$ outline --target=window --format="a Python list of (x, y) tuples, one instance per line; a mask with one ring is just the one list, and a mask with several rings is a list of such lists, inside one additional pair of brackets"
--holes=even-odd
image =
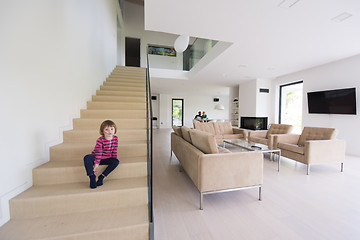
[(183, 99), (172, 99), (172, 125), (181, 126), (183, 126)]
[(290, 83), (291, 84), (280, 85), (280, 90), (279, 123), (284, 124), (290, 124), (294, 126), (293, 133), (301, 133), (302, 129), (302, 106), (303, 100), (302, 102), (303, 92), (303, 80), (298, 82)]

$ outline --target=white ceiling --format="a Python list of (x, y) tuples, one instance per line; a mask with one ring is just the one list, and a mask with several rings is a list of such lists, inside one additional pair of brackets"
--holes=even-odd
[[(157, 31), (178, 34), (185, 34), (191, 36), (234, 43), (214, 60), (195, 75), (191, 77), (190, 82), (202, 84), (213, 84), (225, 86), (234, 86), (243, 81), (259, 78), (273, 78), (360, 54), (360, 0), (300, 0), (290, 8), (283, 8), (278, 6), (284, 0), (228, 0), (224, 1), (216, 0), (145, 0), (145, 30)], [(330, 20), (344, 11), (353, 15), (341, 23)]]

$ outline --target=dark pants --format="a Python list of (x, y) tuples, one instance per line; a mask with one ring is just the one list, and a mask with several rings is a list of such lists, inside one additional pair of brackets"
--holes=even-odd
[[(119, 162), (119, 160), (115, 158), (106, 158), (108, 159), (103, 159), (100, 161), (100, 165), (108, 165), (108, 166), (104, 171), (102, 174), (105, 176), (107, 176), (118, 166)], [(93, 175), (94, 174), (93, 167), (95, 159), (95, 156), (91, 154), (84, 156), (84, 164), (87, 174), (87, 176)]]

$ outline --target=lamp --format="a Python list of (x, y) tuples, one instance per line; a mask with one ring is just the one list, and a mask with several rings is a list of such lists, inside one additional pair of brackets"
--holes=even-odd
[(218, 110), (224, 110), (225, 109), (224, 105), (223, 105), (219, 103), (215, 105), (215, 109)]
[(180, 35), (175, 41), (174, 46), (175, 50), (180, 53), (184, 52), (188, 46), (189, 42), (189, 36), (185, 35)]

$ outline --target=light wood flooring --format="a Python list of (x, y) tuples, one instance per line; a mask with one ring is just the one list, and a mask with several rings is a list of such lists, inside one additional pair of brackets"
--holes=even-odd
[(204, 210), (199, 210), (199, 200), (200, 194), (185, 172), (179, 172), (179, 163), (175, 156), (170, 161), (170, 129), (154, 129), (154, 163), (153, 167), (154, 181), (154, 202), (155, 240), (250, 240), (293, 239), (360, 239), (360, 157), (347, 156), (344, 166), (344, 172), (340, 173), (340, 164), (332, 163), (312, 166), (310, 175), (306, 175), (306, 166), (282, 157), (280, 172), (277, 172), (277, 162), (271, 161), (265, 155), (264, 162), (264, 182), (262, 192), (262, 201), (258, 201), (258, 189), (250, 189), (232, 192), (204, 195)]

